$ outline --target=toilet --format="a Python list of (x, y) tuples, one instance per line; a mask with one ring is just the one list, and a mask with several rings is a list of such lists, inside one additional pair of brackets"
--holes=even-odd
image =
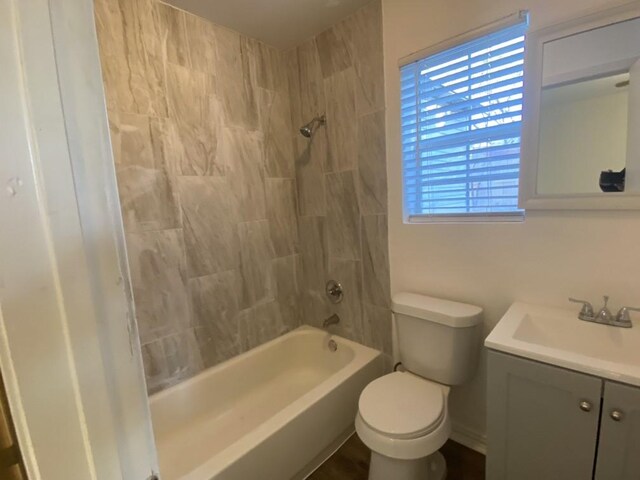
[(479, 359), (482, 322), (482, 309), (476, 306), (410, 293), (398, 293), (393, 298), (392, 303), (397, 339), (397, 354), (402, 366), (402, 371), (395, 371), (370, 382), (361, 393), (355, 423), (358, 436), (371, 451), (369, 480), (440, 480), (446, 478), (446, 463), (439, 450), (449, 437), (451, 430), (448, 408), (449, 387), (465, 383), (473, 376)]

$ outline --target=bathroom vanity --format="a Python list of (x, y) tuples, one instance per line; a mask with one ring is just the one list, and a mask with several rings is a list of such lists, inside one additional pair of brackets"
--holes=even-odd
[(485, 341), (488, 348), (488, 441), (487, 476), (488, 480), (569, 479), (623, 480), (640, 478), (640, 364), (640, 328), (618, 328), (579, 320), (575, 309), (547, 308), (515, 302)]

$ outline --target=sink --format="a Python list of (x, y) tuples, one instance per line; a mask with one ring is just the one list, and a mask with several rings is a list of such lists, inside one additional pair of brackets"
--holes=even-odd
[(491, 349), (524, 357), (613, 380), (640, 386), (640, 324), (630, 329), (626, 329), (582, 321), (577, 318), (577, 312), (572, 309), (552, 308), (517, 302), (511, 306), (485, 341), (485, 346)]

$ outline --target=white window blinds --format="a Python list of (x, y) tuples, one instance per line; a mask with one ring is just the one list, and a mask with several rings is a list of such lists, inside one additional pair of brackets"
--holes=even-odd
[(455, 217), (523, 214), (517, 207), (520, 154), (520, 137), (523, 90), (524, 36), (527, 24), (520, 23), (401, 67), (401, 117), (405, 212), (410, 221), (424, 217)]

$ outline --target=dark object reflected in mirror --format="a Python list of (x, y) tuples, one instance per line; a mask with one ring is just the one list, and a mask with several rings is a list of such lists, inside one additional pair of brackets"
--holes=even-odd
[(603, 192), (624, 192), (625, 184), (626, 168), (625, 168), (618, 172), (615, 172), (611, 170), (601, 171), (599, 183), (600, 187)]

